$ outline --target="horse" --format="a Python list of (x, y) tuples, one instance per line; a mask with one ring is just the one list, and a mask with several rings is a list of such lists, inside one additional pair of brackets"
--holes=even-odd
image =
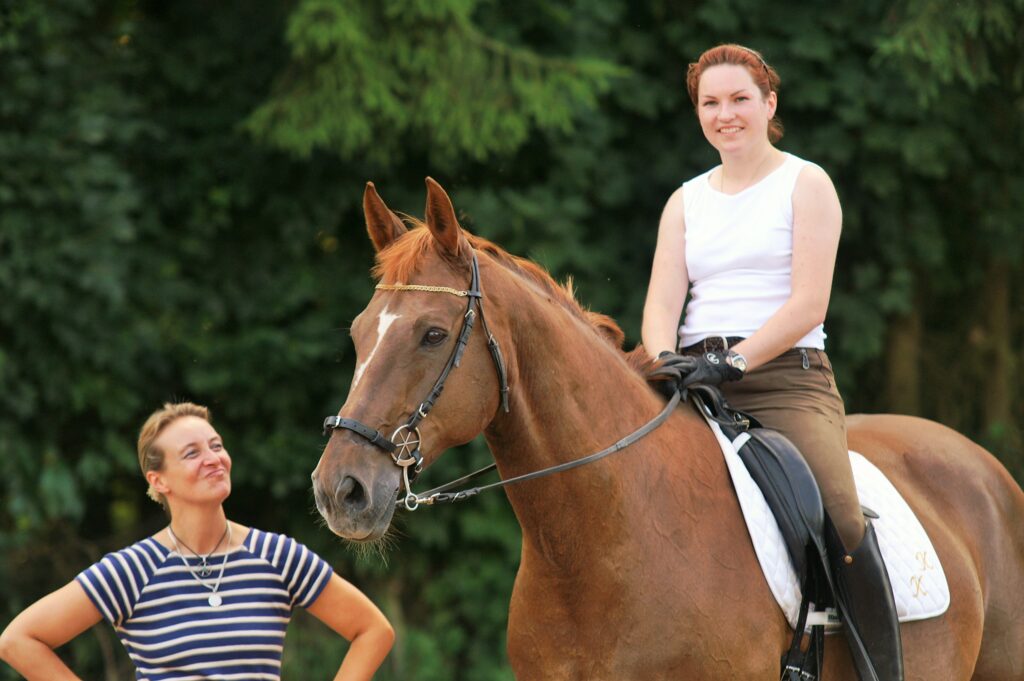
[[(316, 506), (333, 533), (354, 542), (372, 542), (385, 536), (410, 472), (429, 465), (447, 450), (483, 434), (503, 480), (573, 460), (610, 445), (662, 410), (666, 402), (643, 378), (643, 353), (622, 351), (623, 333), (611, 318), (581, 308), (569, 286), (559, 286), (541, 267), (461, 228), (445, 189), (428, 177), (425, 221), (397, 218), (369, 182), (362, 199), (367, 228), (376, 252), (377, 291), (350, 327), (358, 361), (347, 399), (334, 420), (348, 425), (333, 429), (312, 477)], [(792, 632), (762, 576), (716, 438), (695, 409), (679, 407), (654, 431), (622, 451), (592, 464), (504, 487), (522, 531), (521, 559), (509, 607), (506, 650), (517, 679), (648, 681), (665, 679), (775, 681)], [(944, 615), (900, 626), (908, 681), (1024, 681), (1024, 493), (995, 457), (962, 435), (929, 420), (897, 415), (849, 416), (849, 443), (885, 473), (921, 519), (943, 564), (952, 599)], [(837, 681), (857, 680), (843, 636), (828, 636), (822, 678)], [(387, 437), (366, 424), (377, 425), (394, 440), (415, 439), (417, 456), (370, 441)], [(466, 317), (484, 317), (486, 332), (466, 335)], [(487, 314), (465, 301), (469, 282)]]

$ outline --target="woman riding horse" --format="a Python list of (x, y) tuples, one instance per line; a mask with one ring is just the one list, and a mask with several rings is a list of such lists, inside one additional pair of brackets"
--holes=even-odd
[[(373, 542), (387, 534), (409, 468), (427, 467), (447, 449), (484, 434), (503, 480), (565, 463), (613, 445), (664, 408), (664, 401), (643, 379), (649, 361), (633, 362), (620, 350), (623, 334), (609, 318), (585, 311), (539, 267), (461, 229), (447, 194), (428, 178), (425, 225), (409, 230), (368, 184), (363, 198), (367, 227), (377, 253), (378, 290), (351, 326), (357, 368), (344, 406), (328, 421), (366, 429), (334, 428), (312, 477), (317, 506), (332, 532), (356, 542)], [(522, 529), (523, 545), (509, 611), (508, 658), (518, 679), (652, 681), (687, 679), (778, 680), (780, 658), (794, 635), (760, 571), (717, 439), (694, 409), (676, 409), (659, 428), (611, 457), (564, 472), (513, 484), (504, 489)], [(1024, 653), (1024, 493), (995, 458), (954, 431), (926, 420), (898, 416), (848, 417), (849, 444), (886, 473), (918, 516), (942, 562), (951, 595), (950, 607), (940, 616), (904, 624), (901, 629), (907, 678), (950, 681), (1022, 681)], [(858, 678), (844, 640), (826, 636), (823, 680), (854, 681)], [(422, 461), (407, 465), (403, 441), (418, 437)], [(481, 311), (467, 299), (484, 301), (486, 326), (475, 319)], [(426, 414), (410, 431), (403, 427), (427, 405)], [(445, 374), (443, 394), (436, 394), (437, 378)]]
[[(783, 433), (798, 446), (818, 482), (824, 506), (838, 534), (835, 579), (849, 591), (850, 612), (871, 660), (861, 659), (858, 642), (851, 641), (864, 681), (903, 681), (902, 653), (895, 603), (873, 527), (862, 514), (848, 453), (844, 408), (824, 346), (824, 325), (841, 227), (839, 198), (827, 174), (818, 166), (775, 148), (783, 130), (776, 117), (779, 77), (757, 52), (739, 45), (721, 45), (706, 51), (688, 68), (687, 87), (706, 139), (719, 153), (722, 164), (686, 182), (671, 195), (662, 213), (642, 328), (644, 348), (661, 362), (654, 375), (675, 374), (682, 387), (692, 383), (719, 385), (732, 406), (752, 415), (763, 425)], [(692, 292), (683, 326), (676, 331), (688, 292)], [(676, 348), (696, 361), (675, 355)]]

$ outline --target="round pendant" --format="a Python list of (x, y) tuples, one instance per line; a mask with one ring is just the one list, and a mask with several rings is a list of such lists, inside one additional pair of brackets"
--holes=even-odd
[(209, 596), (208, 602), (211, 607), (219, 607), (222, 603), (222, 599), (220, 595), (214, 593)]
[(206, 578), (204, 577), (209, 577), (212, 573), (212, 568), (204, 564), (199, 571), (200, 576)]

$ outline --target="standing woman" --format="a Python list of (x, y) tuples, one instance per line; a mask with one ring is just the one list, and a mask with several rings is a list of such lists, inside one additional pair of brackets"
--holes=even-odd
[(231, 492), (231, 459), (205, 408), (191, 403), (166, 404), (143, 424), (138, 443), (139, 463), (149, 485), (148, 495), (163, 505), (171, 518), (168, 526), (156, 534), (104, 558), (79, 574), (75, 580), (38, 601), (17, 616), (0, 636), (0, 656), (30, 681), (78, 679), (53, 651), (104, 619), (112, 624), (136, 668), (136, 679), (280, 679), (285, 631), (294, 607), (303, 607), (351, 643), (334, 680), (363, 681), (371, 679), (392, 646), (394, 633), (386, 618), (358, 589), (338, 576), (320, 557), (289, 537), (246, 527), (227, 519), (222, 504)]
[[(841, 210), (837, 194), (827, 174), (819, 166), (775, 148), (783, 129), (775, 116), (780, 78), (758, 53), (740, 45), (721, 45), (705, 52), (687, 71), (687, 88), (706, 139), (720, 154), (721, 164), (683, 184), (672, 194), (663, 210), (643, 319), (642, 340), (649, 353), (660, 360), (656, 370), (677, 366), (683, 386), (695, 383), (718, 385), (732, 406), (754, 415), (764, 426), (780, 431), (796, 444), (808, 462), (819, 485), (825, 507), (838, 534), (832, 553), (833, 569), (852, 606), (851, 619), (863, 642), (850, 641), (862, 680), (896, 681), (903, 679), (902, 650), (892, 593), (873, 530), (862, 514), (847, 453), (845, 411), (824, 346), (824, 326), (841, 228)], [(678, 326), (688, 291), (691, 296), (682, 327)]]

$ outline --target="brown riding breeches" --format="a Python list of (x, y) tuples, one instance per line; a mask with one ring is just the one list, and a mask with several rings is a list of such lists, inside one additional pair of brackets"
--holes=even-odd
[(863, 537), (865, 526), (848, 456), (844, 404), (836, 386), (831, 364), (825, 352), (811, 348), (796, 348), (749, 372), (741, 381), (723, 384), (722, 390), (731, 406), (751, 414), (764, 426), (778, 431), (794, 442), (807, 461), (820, 488), (824, 505), (848, 550), (856, 549)]

